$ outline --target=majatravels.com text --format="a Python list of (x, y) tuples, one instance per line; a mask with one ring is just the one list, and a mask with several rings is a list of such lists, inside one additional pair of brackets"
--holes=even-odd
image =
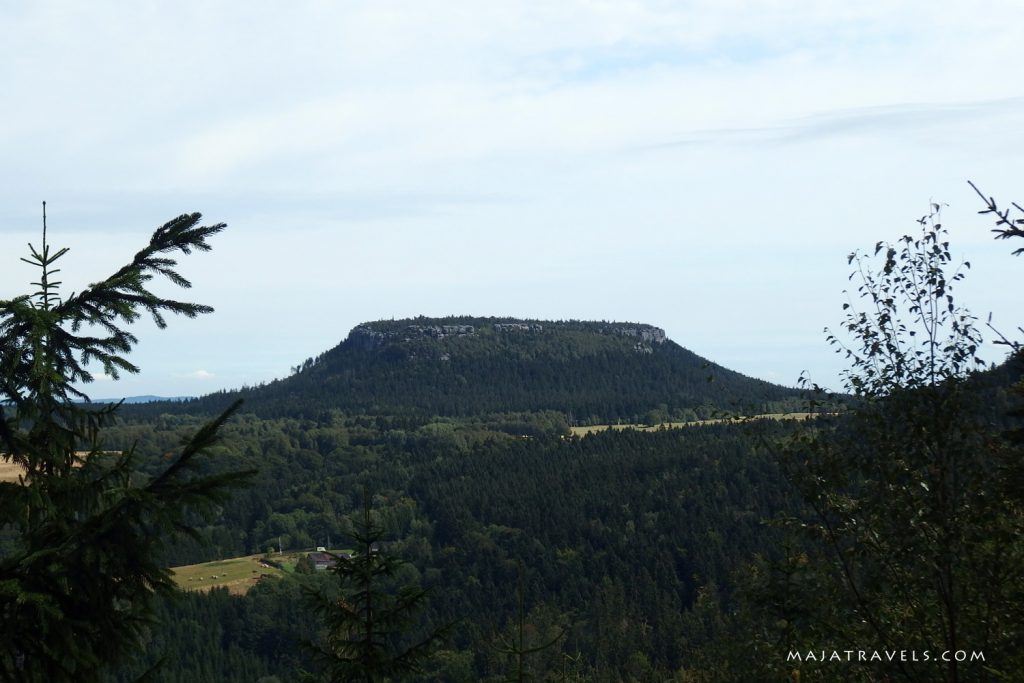
[(982, 662), (986, 661), (983, 651), (951, 650), (940, 651), (920, 650), (875, 650), (846, 649), (842, 650), (823, 650), (789, 651), (787, 655), (787, 661), (794, 662), (932, 662)]

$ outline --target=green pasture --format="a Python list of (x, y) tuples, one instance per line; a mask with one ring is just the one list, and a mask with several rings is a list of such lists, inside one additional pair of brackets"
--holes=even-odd
[(765, 419), (780, 420), (803, 420), (814, 417), (817, 413), (801, 412), (792, 412), (788, 413), (777, 413), (717, 418), (682, 422), (667, 422), (655, 425), (634, 424), (594, 425), (570, 427), (574, 435), (581, 436), (610, 429), (617, 430), (631, 429), (641, 431), (657, 431), (663, 429), (673, 429), (701, 425), (731, 423), (740, 423), (755, 420)]

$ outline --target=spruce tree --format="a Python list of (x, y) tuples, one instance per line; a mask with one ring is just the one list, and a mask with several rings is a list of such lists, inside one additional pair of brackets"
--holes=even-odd
[(330, 683), (384, 683), (417, 672), (434, 647), (446, 636), (448, 626), (417, 634), (419, 613), (427, 606), (427, 591), (411, 585), (394, 586), (396, 571), (405, 563), (383, 546), (384, 530), (372, 519), (368, 494), (364, 491), (363, 510), (351, 535), (354, 551), (351, 556), (334, 556), (335, 562), (330, 569), (340, 581), (341, 596), (333, 597), (323, 592), (309, 594), (312, 603), (322, 619), (327, 634), (313, 649)]
[(138, 341), (128, 328), (146, 313), (163, 329), (168, 314), (192, 318), (212, 311), (211, 307), (161, 297), (150, 290), (150, 281), (158, 275), (185, 289), (191, 284), (176, 271), (175, 254), (209, 250), (208, 240), (226, 225), (200, 226), (200, 214), (183, 215), (155, 230), (150, 241), (132, 260), (107, 278), (62, 298), (56, 264), (69, 250), (52, 248), (47, 239), (44, 203), (42, 246), (22, 260), (39, 269), (34, 292), (0, 302), (0, 454), (23, 471), (17, 482), (0, 482), (0, 524), (7, 539), (0, 562), (0, 681), (97, 681), (104, 668), (134, 655), (150, 625), (155, 594), (173, 591), (170, 571), (159, 562), (165, 544), (179, 534), (197, 535), (196, 523), (251, 472), (201, 473), (207, 467), (205, 455), (218, 439), (218, 429), (239, 406), (234, 405), (198, 431), (160, 471), (150, 478), (138, 475), (134, 449), (114, 453), (104, 450), (103, 431), (115, 418), (118, 405), (94, 406), (80, 387), (92, 381), (96, 366), (112, 378), (139, 370), (127, 357)]

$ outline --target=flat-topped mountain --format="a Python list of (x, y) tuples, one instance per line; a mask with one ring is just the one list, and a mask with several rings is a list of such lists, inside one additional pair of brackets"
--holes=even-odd
[(293, 368), (293, 375), (259, 387), (220, 393), (168, 407), (171, 411), (211, 412), (237, 396), (246, 399), (246, 409), (265, 415), (313, 415), (332, 408), (355, 414), (403, 414), (456, 416), (549, 410), (563, 413), (569, 422), (643, 421), (654, 412), (665, 418), (687, 419), (717, 411), (766, 412), (796, 398), (798, 391), (751, 378), (706, 360), (666, 338), (664, 329), (641, 323), (582, 321), (551, 321), (455, 316), (369, 322), (356, 326), (338, 346)]

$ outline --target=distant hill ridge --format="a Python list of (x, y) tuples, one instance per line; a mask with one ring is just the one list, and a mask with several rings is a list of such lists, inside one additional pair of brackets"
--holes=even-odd
[(235, 398), (246, 399), (245, 409), (267, 416), (311, 417), (332, 410), (371, 415), (465, 416), (546, 411), (560, 412), (569, 424), (654, 419), (690, 419), (720, 412), (782, 412), (797, 406), (799, 391), (745, 376), (701, 357), (668, 339), (663, 329), (645, 323), (571, 320), (553, 321), (499, 317), (451, 316), (365, 322), (353, 328), (345, 340), (331, 349), (294, 367), (291, 376), (261, 386), (214, 394), (190, 401), (134, 407), (132, 412), (213, 412)]
[(168, 397), (152, 395), (142, 395), (140, 396), (132, 396), (121, 398), (92, 398), (89, 402), (98, 404), (103, 403), (115, 403), (122, 402), (126, 404), (134, 404), (156, 402), (180, 402), (194, 397), (184, 396)]

